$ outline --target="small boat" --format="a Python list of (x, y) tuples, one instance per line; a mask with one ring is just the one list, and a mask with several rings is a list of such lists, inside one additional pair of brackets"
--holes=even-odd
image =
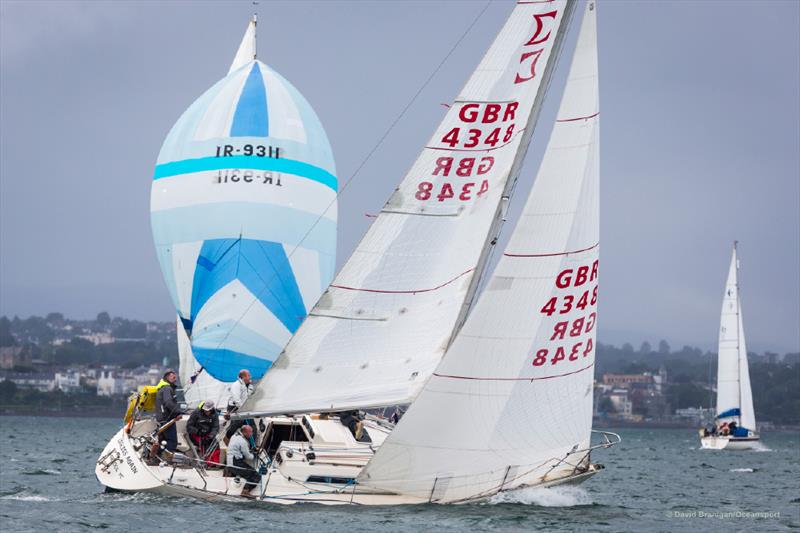
[(718, 355), (717, 392), (716, 415), (714, 427), (700, 430), (701, 444), (703, 449), (730, 450), (748, 450), (759, 447), (760, 436), (756, 431), (756, 425), (743, 325), (742, 312), (738, 279), (739, 262), (737, 254), (737, 242), (734, 242), (733, 252), (722, 305)]
[[(621, 441), (616, 434), (591, 430), (599, 276), (599, 109), (595, 1), (586, 2), (578, 39), (556, 121), (537, 177), (507, 246), (491, 275), (486, 271), (577, 1), (519, 1), (488, 51), (412, 167), (377, 216), (361, 242), (233, 418), (246, 420), (257, 431), (255, 468), (261, 472), (258, 488), (249, 493), (259, 502), (382, 505), (473, 502), (519, 488), (583, 483), (604, 468), (591, 460), (591, 453)], [(179, 451), (166, 461), (158, 453), (159, 429), (151, 418), (136, 417), (112, 439), (97, 462), (96, 473), (102, 484), (117, 490), (145, 491), (217, 501), (241, 501), (245, 482), (199, 456), (185, 436), (184, 421), (178, 420)], [(353, 425), (350, 412), (373, 412), (393, 406), (409, 406), (396, 424), (371, 413)]]

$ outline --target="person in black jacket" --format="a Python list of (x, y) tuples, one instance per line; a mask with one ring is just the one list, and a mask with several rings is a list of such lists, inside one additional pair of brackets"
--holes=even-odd
[(209, 466), (215, 466), (219, 461), (219, 448), (215, 444), (215, 439), (219, 431), (219, 418), (216, 411), (214, 402), (209, 400), (201, 403), (199, 407), (192, 412), (189, 418), (186, 426), (187, 432), (191, 440), (198, 448), (200, 455), (207, 458)]
[[(168, 425), (173, 419), (179, 418), (182, 412), (178, 403), (176, 394), (177, 382), (177, 374), (172, 370), (167, 370), (164, 374), (162, 379), (157, 386), (158, 388), (156, 395), (156, 418), (160, 426)], [(178, 445), (176, 424), (172, 423), (169, 427), (160, 432), (160, 438), (167, 442), (165, 449), (170, 452), (174, 452)]]

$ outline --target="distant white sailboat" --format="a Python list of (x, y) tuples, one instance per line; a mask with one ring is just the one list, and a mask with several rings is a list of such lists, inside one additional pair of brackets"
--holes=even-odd
[[(599, 112), (595, 1), (588, 1), (558, 116), (538, 176), (501, 260), (478, 296), (477, 288), (497, 238), (576, 1), (519, 1), (500, 33), (424, 149), (355, 250), (236, 417), (254, 420), (261, 430), (257, 449), (262, 475), (256, 498), (265, 502), (381, 505), (470, 502), (522, 487), (580, 483), (603, 469), (591, 461), (591, 451), (617, 443), (618, 436), (605, 432), (601, 443), (591, 444), (599, 252)], [(108, 445), (95, 470), (101, 482), (118, 490), (149, 490), (210, 500), (240, 499), (243, 483), (190, 459), (183, 464), (146, 464), (155, 426), (144, 418)], [(397, 425), (370, 416), (354, 432), (343, 425), (342, 411), (398, 405), (412, 404)]]
[(761, 439), (757, 433), (744, 332), (738, 279), (739, 261), (737, 255), (737, 243), (735, 242), (722, 304), (718, 354), (716, 424), (712, 431), (705, 429), (701, 430), (701, 443), (703, 448), (712, 449), (743, 450), (755, 448)]

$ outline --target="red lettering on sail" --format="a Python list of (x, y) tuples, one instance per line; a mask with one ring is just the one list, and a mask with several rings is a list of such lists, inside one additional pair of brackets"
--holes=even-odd
[(534, 78), (536, 74), (535, 70), (536, 68), (536, 64), (543, 50), (535, 50), (537, 51), (523, 53), (520, 59), (520, 64), (524, 65), (528, 60), (528, 68), (530, 76), (522, 77), (519, 72), (516, 75), (514, 83), (517, 84), (528, 81)]
[(541, 14), (534, 14), (534, 18), (536, 23), (536, 29), (534, 34), (531, 38), (524, 46), (531, 46), (543, 43), (549, 39), (551, 32), (549, 31), (542, 38), (540, 36), (544, 27), (544, 18), (551, 18), (554, 22), (558, 11), (555, 10), (550, 12)]
[[(552, 27), (545, 30), (546, 21), (551, 25), (555, 22), (558, 11), (554, 11), (538, 14), (534, 14), (535, 28), (534, 32), (530, 39), (525, 43), (524, 47), (535, 47), (544, 44), (550, 39), (552, 32)], [(540, 56), (544, 50), (544, 47), (532, 50), (526, 50), (521, 54), (519, 62), (520, 66), (516, 74), (514, 83), (517, 84), (529, 81), (536, 76), (536, 65)]]

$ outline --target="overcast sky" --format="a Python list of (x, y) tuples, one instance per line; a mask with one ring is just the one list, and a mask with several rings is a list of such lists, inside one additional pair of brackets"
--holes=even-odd
[[(607, 0), (599, 4), (601, 117), (601, 259), (600, 342), (667, 341), (715, 349), (722, 294), (733, 240), (739, 239), (745, 328), (750, 350), (798, 351), (800, 341), (800, 2), (671, 2)], [(25, 316), (60, 311), (71, 317), (92, 317), (102, 310), (130, 318), (171, 320), (175, 314), (154, 254), (149, 221), (149, 194), (154, 162), (168, 130), (190, 103), (226, 73), (253, 8), (251, 2), (22, 2), (1, 0), (0, 17), (0, 314)], [(341, 181), (348, 179), (485, 6), (486, 1), (446, 2), (259, 2), (259, 57), (291, 81), (311, 102), (329, 133)], [(363, 214), (378, 211), (443, 116), (442, 102), (451, 102), (512, 9), (514, 2), (493, 2), (340, 197), (338, 265), (345, 260), (370, 222)], [(561, 61), (513, 202), (518, 210), (535, 175), (554, 117), (569, 62)], [(578, 24), (574, 24), (565, 52), (571, 54)]]

